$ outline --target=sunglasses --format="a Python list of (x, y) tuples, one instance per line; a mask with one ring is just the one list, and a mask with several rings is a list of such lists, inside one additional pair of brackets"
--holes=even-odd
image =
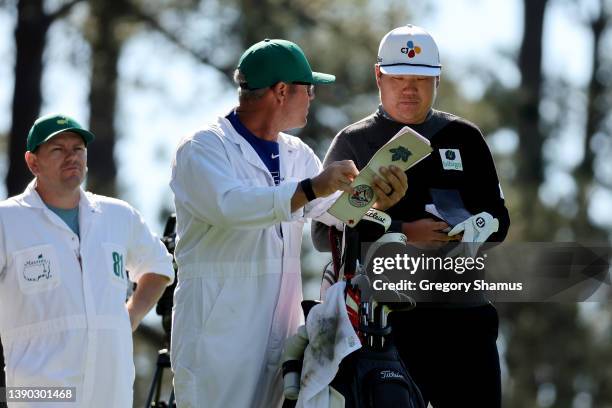
[(308, 95), (309, 97), (313, 97), (315, 93), (315, 88), (314, 84), (313, 84), (306, 82), (295, 81), (291, 83), (293, 84), (300, 85), (305, 85), (307, 90)]

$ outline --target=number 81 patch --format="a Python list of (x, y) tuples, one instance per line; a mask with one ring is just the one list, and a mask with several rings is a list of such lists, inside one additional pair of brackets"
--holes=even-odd
[(105, 261), (107, 266), (108, 274), (110, 275), (112, 282), (124, 287), (127, 283), (127, 275), (125, 265), (125, 250), (122, 246), (111, 243), (103, 243)]

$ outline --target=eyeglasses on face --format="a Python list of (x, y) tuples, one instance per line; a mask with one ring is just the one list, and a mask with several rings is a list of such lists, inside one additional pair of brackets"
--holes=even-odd
[(295, 81), (291, 83), (294, 84), (299, 85), (303, 85), (307, 86), (307, 92), (309, 97), (313, 97), (315, 93), (315, 88), (314, 84), (313, 84), (306, 82)]
[[(307, 82), (295, 81), (290, 83), (292, 84), (299, 85), (304, 85), (308, 88), (306, 88), (308, 96), (312, 98), (315, 94), (315, 85)], [(240, 88), (245, 89), (251, 91), (255, 91), (261, 89), (265, 89), (263, 88), (249, 88), (247, 84), (245, 83), (241, 83), (239, 84)], [(269, 88), (273, 88), (276, 84), (269, 86)]]

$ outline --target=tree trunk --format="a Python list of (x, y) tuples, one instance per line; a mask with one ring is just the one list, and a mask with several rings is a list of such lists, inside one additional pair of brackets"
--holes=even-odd
[(518, 64), (521, 75), (521, 82), (517, 97), (517, 129), (520, 140), (520, 148), (517, 159), (517, 173), (516, 182), (521, 188), (522, 193), (517, 208), (522, 220), (530, 220), (523, 224), (520, 235), (522, 239), (536, 241), (546, 241), (551, 239), (554, 232), (550, 228), (549, 211), (541, 203), (538, 196), (538, 191), (544, 179), (543, 145), (545, 136), (540, 129), (539, 106), (542, 95), (542, 85), (544, 81), (542, 69), (542, 37), (545, 11), (548, 0), (523, 0), (524, 14), (524, 33), (520, 49)]
[[(268, 36), (268, 38), (276, 38), (270, 31), (270, 20), (267, 15), (268, 9), (266, 0), (240, 0), (240, 7), (242, 11), (242, 15), (239, 21), (239, 25), (241, 29), (243, 45), (241, 49), (245, 50), (255, 43), (263, 40)], [(261, 30), (262, 27), (266, 27), (264, 31)]]
[(89, 39), (92, 51), (92, 66), (91, 85), (89, 98), (90, 108), (90, 130), (97, 136), (91, 147), (91, 153), (88, 157), (88, 171), (87, 189), (101, 195), (116, 196), (116, 182), (117, 168), (114, 158), (114, 151), (116, 140), (115, 119), (118, 79), (118, 63), (122, 42), (118, 34), (118, 27), (124, 11), (123, 1), (109, 2), (102, 0), (90, 0), (91, 16), (89, 31)]
[(7, 191), (9, 196), (21, 193), (32, 177), (24, 161), (24, 155), (26, 147), (26, 139), (29, 129), (39, 114), (42, 101), (41, 90), (40, 86), (43, 66), (42, 59), (45, 43), (45, 38), (50, 22), (44, 12), (42, 0), (31, 0), (27, 1), (19, 1), (17, 23), (15, 35), (16, 63), (14, 73), (15, 80), (12, 109), (12, 119), (9, 137), (9, 166), (6, 178)]
[(588, 88), (587, 103), (587, 121), (585, 129), (584, 157), (577, 169), (577, 175), (582, 176), (593, 177), (593, 166), (595, 155), (590, 146), (594, 134), (598, 131), (601, 124), (607, 113), (607, 106), (604, 106), (604, 98), (606, 89), (601, 80), (601, 74), (598, 78), (598, 71), (602, 65), (600, 50), (601, 45), (602, 35), (607, 25), (608, 19), (604, 7), (603, 0), (600, 0), (600, 13), (598, 17), (593, 19), (590, 25), (591, 31), (593, 35), (593, 43), (592, 66), (591, 77)]
[(539, 186), (543, 180), (543, 162), (542, 157), (543, 135), (539, 128), (539, 105), (541, 97), (541, 86), (543, 82), (542, 65), (542, 36), (545, 10), (548, 0), (524, 0), (524, 35), (522, 41), (518, 63), (521, 74), (521, 82), (519, 100), (519, 118), (518, 129), (521, 147), (521, 157), (519, 161), (518, 182), (523, 185)]
[(591, 147), (591, 143), (595, 134), (600, 131), (607, 114), (608, 107), (605, 103), (606, 89), (605, 85), (601, 80), (601, 75), (597, 75), (602, 65), (601, 52), (600, 48), (602, 37), (608, 22), (608, 17), (606, 13), (603, 0), (600, 0), (600, 14), (589, 23), (593, 37), (592, 68), (587, 97), (587, 119), (585, 127), (584, 154), (583, 160), (577, 167), (574, 174), (578, 187), (577, 199), (578, 211), (572, 222), (572, 227), (577, 238), (595, 241), (607, 242), (607, 231), (597, 227), (589, 220), (588, 211), (590, 190), (593, 185), (595, 154)]

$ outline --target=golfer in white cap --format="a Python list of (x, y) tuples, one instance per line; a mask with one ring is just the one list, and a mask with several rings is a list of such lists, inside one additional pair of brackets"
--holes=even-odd
[[(433, 109), (442, 69), (437, 45), (432, 36), (422, 28), (411, 25), (396, 28), (385, 35), (380, 44), (377, 62), (374, 67), (381, 103), (373, 114), (343, 129), (334, 139), (324, 161), (324, 167), (337, 160), (352, 160), (359, 170), (365, 167), (373, 154), (404, 126), (408, 126), (428, 138), (434, 151), (430, 156), (408, 171), (408, 189), (404, 198), (387, 211), (393, 219), (390, 232), (403, 232), (412, 246), (425, 250), (428, 255), (443, 255), (450, 241), (461, 239), (471, 242), (471, 249), (486, 241), (500, 242), (505, 238), (509, 225), (509, 218), (490, 151), (479, 129), (473, 124), (454, 115)], [(436, 408), (455, 407), (499, 407), (501, 396), (499, 359), (496, 344), (498, 325), (497, 311), (481, 293), (473, 293), (462, 299), (449, 298), (445, 295), (420, 302), (415, 310), (394, 314), (391, 321), (394, 339), (402, 358), (426, 399)], [(462, 219), (437, 218), (425, 210), (448, 201), (466, 216)], [(318, 250), (327, 250), (327, 226), (315, 222), (313, 239)]]

